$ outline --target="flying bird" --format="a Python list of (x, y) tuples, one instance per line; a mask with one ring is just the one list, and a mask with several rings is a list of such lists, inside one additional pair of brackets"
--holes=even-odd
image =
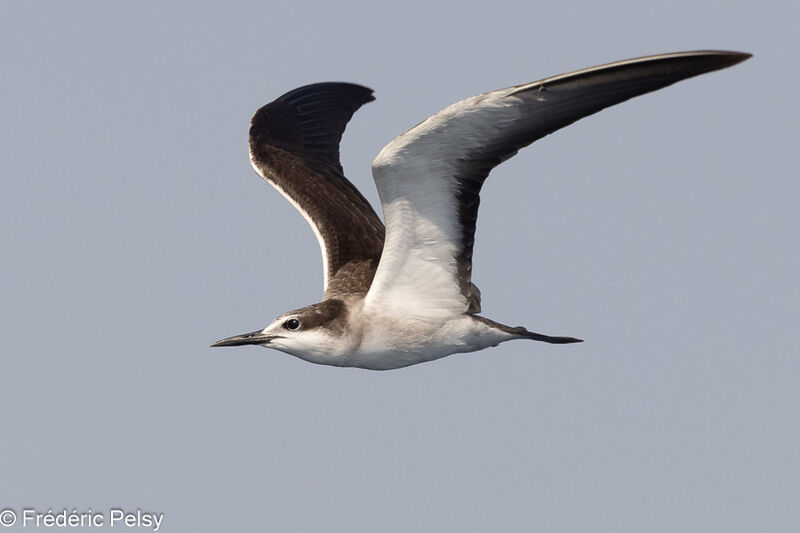
[(557, 344), (577, 343), (580, 339), (532, 332), (521, 326), (511, 327), (481, 316), (481, 294), (472, 280), (472, 258), (480, 189), (492, 169), (537, 139), (607, 107), (700, 74), (732, 66), (749, 58), (751, 54), (723, 51), (696, 51), (642, 57), (588, 68), (474, 96), (450, 105), (388, 143), (373, 161), (372, 171), (382, 205), (385, 227), (371, 206), (343, 173), (338, 146), (347, 123), (358, 108), (374, 99), (372, 89), (349, 83), (318, 83), (297, 88), (260, 108), (253, 116), (249, 133), (250, 160), (255, 171), (286, 198), (307, 220), (319, 241), (323, 260), (324, 290), (321, 302), (281, 314), (264, 329), (219, 340), (210, 346), (259, 345), (284, 352), (313, 363), (378, 370), (395, 369), (433, 360), (455, 353), (476, 351), (518, 338)]

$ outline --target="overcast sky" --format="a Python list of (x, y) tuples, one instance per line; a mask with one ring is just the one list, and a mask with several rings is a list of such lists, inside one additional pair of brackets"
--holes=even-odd
[[(11, 508), (20, 520), (8, 531), (21, 531), (23, 509), (103, 513), (107, 525), (111, 508), (163, 513), (162, 532), (649, 531), (800, 531), (799, 380), (800, 269), (797, 150), (800, 124), (797, 24), (800, 4), (708, 1), (638, 2), (344, 2), (129, 2), (4, 2), (0, 8), (0, 174), (2, 181), (0, 288), (0, 406), (0, 509)], [(247, 128), (255, 109), (296, 86), (319, 81), (351, 81), (374, 88), (377, 100), (358, 111), (345, 134), (341, 154), (347, 176), (378, 206), (369, 163), (393, 137), (459, 98), (592, 65), (646, 54), (711, 48), (752, 52), (751, 60), (613, 107), (538, 142), (496, 170), (485, 185), (476, 242), (474, 282), (483, 290), (483, 314), (500, 322), (586, 339), (581, 345), (560, 346), (521, 341), (388, 373), (323, 367), (258, 347), (208, 349), (213, 340), (263, 327), (281, 312), (319, 301), (322, 283), (319, 249), (310, 228), (286, 201), (253, 173), (247, 157)]]

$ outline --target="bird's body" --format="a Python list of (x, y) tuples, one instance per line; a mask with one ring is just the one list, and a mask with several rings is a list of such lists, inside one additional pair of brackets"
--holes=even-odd
[[(329, 300), (292, 312), (306, 318), (306, 324), (311, 327), (314, 318), (321, 322), (307, 332), (301, 347), (285, 346), (279, 349), (310, 362), (327, 365), (356, 367), (375, 370), (385, 370), (403, 367), (437, 359), (455, 353), (479, 350), (516, 337), (513, 333), (493, 327), (489, 323), (465, 314), (444, 317), (438, 321), (428, 321), (412, 318), (373, 313), (364, 310), (364, 298), (356, 295), (347, 298)], [(270, 342), (280, 343), (280, 338)]]
[(254, 169), (289, 200), (308, 221), (319, 241), (324, 263), (324, 295), (321, 303), (284, 313), (263, 330), (220, 340), (212, 346), (257, 344), (283, 351), (313, 363), (381, 370), (404, 367), (458, 353), (480, 350), (508, 340), (525, 338), (560, 344), (581, 341), (571, 337), (552, 337), (500, 324), (480, 316), (480, 293), (472, 281), (472, 255), (480, 189), (490, 170), (535, 140), (603, 108), (699, 74), (730, 66), (750, 56), (733, 52), (689, 52), (633, 59), (583, 70), (472, 97), (452, 105), (409, 130), (384, 148), (372, 164), (386, 223), (385, 228), (369, 204), (343, 174), (339, 158), (339, 142), (347, 122), (359, 107), (373, 99), (370, 89), (347, 83), (321, 83), (298, 88), (256, 111), (250, 128), (250, 156)]

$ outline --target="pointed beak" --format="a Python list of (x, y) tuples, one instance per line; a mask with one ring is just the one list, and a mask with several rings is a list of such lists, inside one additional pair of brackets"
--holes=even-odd
[(234, 336), (222, 339), (211, 344), (210, 347), (229, 346), (235, 346), (253, 344), (267, 344), (279, 336), (275, 335), (267, 335), (262, 333), (262, 330), (258, 330), (252, 332)]

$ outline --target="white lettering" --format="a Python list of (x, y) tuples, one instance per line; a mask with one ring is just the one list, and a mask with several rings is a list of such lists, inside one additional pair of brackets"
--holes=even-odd
[[(107, 517), (102, 513), (94, 513), (91, 508), (83, 513), (74, 507), (71, 511), (63, 507), (61, 511), (54, 511), (51, 507), (45, 512), (39, 512), (33, 508), (24, 508), (21, 512), (21, 527), (70, 528), (96, 527), (100, 528), (107, 524), (111, 527), (122, 526), (129, 528), (146, 528), (156, 532), (160, 530), (164, 517), (164, 513), (147, 512), (139, 508), (134, 511), (127, 512), (123, 509), (117, 508), (109, 509)], [(9, 525), (6, 514), (14, 512), (8, 510), (3, 512), (2, 525)], [(15, 514), (13, 520), (17, 519)]]
[(124, 511), (120, 509), (111, 509), (109, 513), (110, 523), (110, 527), (114, 527), (116, 522), (122, 521), (125, 515)]

